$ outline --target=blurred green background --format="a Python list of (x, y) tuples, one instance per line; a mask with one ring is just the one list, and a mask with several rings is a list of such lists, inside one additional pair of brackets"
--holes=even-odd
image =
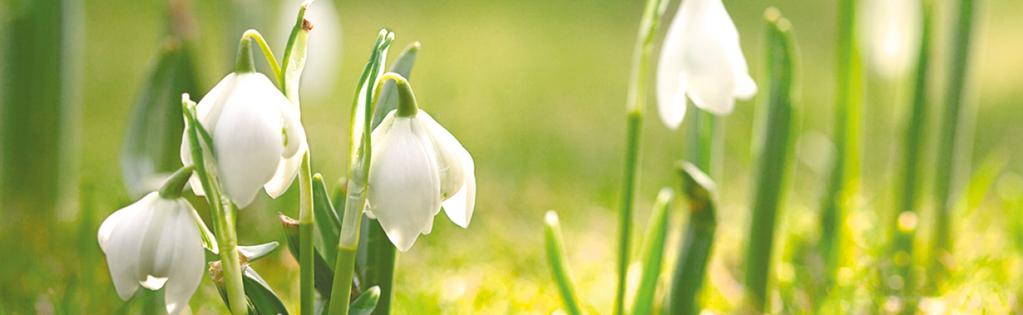
[[(632, 49), (643, 1), (549, 0), (495, 1), (318, 1), (311, 9), (339, 11), (341, 28), (315, 28), (309, 63), (337, 74), (304, 77), (303, 118), (313, 153), (313, 169), (334, 180), (343, 174), (351, 96), (378, 29), (385, 26), (397, 34), (391, 57), (412, 41), (423, 42), (411, 79), (421, 106), (456, 136), (475, 158), (478, 189), (476, 213), (469, 229), (461, 229), (440, 216), (432, 234), (420, 238), (411, 251), (400, 254), (394, 306), (396, 314), (547, 314), (561, 306), (542, 251), (542, 213), (553, 208), (560, 213), (571, 264), (582, 300), (596, 309), (609, 310), (614, 288), (613, 242), (625, 133), (624, 105)], [(14, 219), (0, 226), (0, 313), (97, 313), (132, 312), (141, 301), (123, 302), (117, 298), (95, 237), (100, 222), (113, 211), (132, 202), (122, 182), (118, 160), (129, 114), (166, 33), (166, 2), (155, 1), (84, 0), (81, 28), (80, 125), (72, 132), (79, 140), (80, 206), (62, 206), (55, 215), (32, 221), (35, 209), (8, 207), (0, 211)], [(1012, 0), (980, 1), (967, 100), (975, 115), (968, 163), (971, 170), (985, 170), (993, 175), (975, 180), (980, 195), (955, 211), (956, 266), (937, 295), (951, 309), (1000, 313), (1021, 309), (1022, 272), (1023, 160), (1023, 88), (1023, 2)], [(816, 237), (817, 208), (826, 182), (833, 114), (835, 1), (734, 1), (724, 1), (741, 35), (742, 45), (755, 80), (764, 76), (763, 10), (776, 5), (792, 23), (800, 57), (797, 101), (796, 154), (778, 229), (775, 256), (776, 305), (800, 302), (799, 265), (788, 261), (793, 252)], [(876, 234), (891, 206), (903, 122), (908, 110), (907, 91), (869, 74), (864, 116), (863, 192), (849, 218), (853, 267), (844, 283), (848, 308), (879, 309), (870, 280), (878, 259), (870, 254), (882, 245)], [(704, 299), (711, 310), (731, 312), (741, 301), (741, 265), (749, 214), (754, 114), (765, 89), (756, 99), (740, 102), (725, 122), (724, 160), (715, 172), (721, 200), (719, 232)], [(280, 58), (296, 4), (261, 1), (194, 0), (190, 8), (197, 21), (200, 89), (208, 89), (230, 70), (238, 37), (245, 28), (257, 28), (267, 37)], [(651, 203), (660, 187), (679, 185), (671, 166), (684, 155), (684, 134), (663, 127), (651, 102), (646, 109), (636, 225), (642, 232)], [(297, 216), (296, 187), (277, 202), (265, 197), (240, 213), (239, 231), (242, 245), (284, 239), (275, 212)], [(285, 249), (254, 265), (291, 306), (297, 305), (299, 268)], [(947, 4), (940, 0), (931, 115), (938, 117), (947, 60)], [(195, 313), (218, 313), (225, 309), (208, 278), (190, 302)], [(669, 266), (684, 216), (678, 206), (673, 214)], [(930, 198), (924, 198), (919, 240), (928, 240)], [(926, 162), (933, 160), (937, 118), (929, 122)], [(334, 50), (316, 50), (317, 39), (333, 41)], [(0, 9), (10, 13), (20, 0), (5, 0)], [(972, 182), (963, 177), (952, 186), (962, 192)], [(9, 50), (27, 44), (0, 39)], [(2, 106), (33, 106), (28, 102), (8, 102)], [(666, 19), (671, 18), (679, 1), (672, 1)], [(0, 12), (5, 22), (13, 15)], [(20, 148), (4, 147), (7, 154)]]

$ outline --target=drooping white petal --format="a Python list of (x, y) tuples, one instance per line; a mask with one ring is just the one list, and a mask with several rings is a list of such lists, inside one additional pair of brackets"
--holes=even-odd
[(145, 280), (145, 275), (139, 275), (140, 255), (144, 233), (151, 215), (150, 205), (157, 197), (155, 193), (150, 193), (137, 202), (119, 210), (106, 219), (100, 228), (98, 235), (100, 246), (107, 258), (108, 266), (116, 291), (122, 300), (127, 300), (137, 291), (140, 281)]
[[(189, 300), (201, 282), (205, 263), (204, 254), (198, 229), (187, 212), (178, 210), (174, 219), (176, 247), (175, 254), (172, 259), (167, 275), (168, 280), (165, 287), (165, 304), (167, 312), (172, 315), (177, 314), (186, 308)], [(191, 209), (183, 200), (177, 200), (181, 209)]]
[(443, 205), (444, 210), (448, 217), (456, 224), (464, 228), (468, 227), (474, 210), (475, 198), (475, 184), (474, 163), (471, 156), (458, 140), (424, 111), (419, 111), (415, 117), (424, 121), (430, 132), (437, 156), (441, 176)]
[(687, 26), (678, 16), (671, 25), (661, 51), (657, 71), (657, 92), (659, 113), (666, 126), (676, 130), (683, 120), (686, 110), (685, 94), (687, 85), (684, 69), (684, 61), (682, 57), (684, 53), (684, 39), (683, 34)]
[[(216, 123), (216, 119), (219, 118), (225, 99), (235, 87), (237, 83), (237, 74), (231, 73), (218, 82), (207, 94), (202, 97), (196, 107), (196, 112), (197, 120), (209, 131)], [(181, 145), (180, 156), (183, 165), (188, 165), (193, 164), (191, 153), (190, 139), (187, 127), (183, 132)], [(201, 196), (206, 195), (196, 174), (189, 179), (190, 186), (194, 194)], [(215, 111), (213, 107), (219, 107)], [(209, 115), (212, 111), (213, 115)]]
[(295, 178), (301, 165), (301, 161), (308, 148), (305, 131), (299, 117), (300, 113), (296, 107), (292, 106), (292, 108), (283, 108), (284, 118), (284, 150), (282, 153), (282, 158), (273, 176), (264, 186), (267, 194), (274, 198), (276, 198), (285, 193)]
[(204, 264), (203, 249), (198, 228), (193, 221), (191, 206), (182, 199), (164, 199), (154, 191), (135, 203), (115, 212), (102, 224), (98, 235), (99, 241), (107, 260), (112, 279), (119, 296), (126, 301), (138, 290), (139, 285), (156, 291), (166, 285), (168, 289), (166, 293), (167, 310), (171, 314), (178, 314), (185, 306), (201, 280)]
[(732, 21), (720, 0), (684, 0), (680, 6), (677, 14), (668, 32), (662, 52), (658, 72), (658, 94), (662, 118), (669, 127), (676, 127), (681, 122), (685, 109), (681, 94), (685, 93), (697, 107), (715, 114), (722, 115), (730, 113), (734, 107), (735, 98), (747, 99), (757, 92), (756, 84), (748, 74), (748, 68), (740, 47), (738, 33)]
[(214, 127), (210, 130), (213, 136), (218, 168), (226, 194), (242, 209), (250, 204), (261, 187), (271, 179), (277, 170), (284, 149), (282, 131), (284, 127), (284, 115), (280, 109), (288, 104), (287, 100), (266, 77), (258, 73), (238, 74), (238, 83), (235, 90), (222, 106), (222, 112)]
[(406, 251), (414, 244), (419, 234), (428, 231), (432, 225), (433, 214), (441, 207), (440, 190), (440, 178), (436, 163), (434, 150), (424, 125), (414, 123), (413, 119), (406, 117), (389, 117), (384, 120), (393, 120), (374, 129), (372, 160), (369, 173), (368, 212), (375, 216), (392, 242), (400, 251)]

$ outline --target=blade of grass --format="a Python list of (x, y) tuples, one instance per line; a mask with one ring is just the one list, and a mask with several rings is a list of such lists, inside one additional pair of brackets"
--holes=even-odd
[(762, 113), (765, 124), (760, 132), (762, 142), (758, 143), (757, 156), (758, 162), (753, 203), (751, 209), (752, 215), (748, 246), (746, 256), (746, 286), (749, 301), (758, 312), (767, 311), (768, 286), (776, 217), (782, 201), (791, 140), (790, 131), (792, 127), (793, 113), (791, 98), (794, 68), (793, 47), (790, 22), (781, 16), (781, 12), (772, 7), (764, 13), (767, 24), (767, 67), (769, 89)]
[(662, 188), (657, 197), (644, 239), (645, 243), (642, 258), (642, 275), (635, 296), (631, 314), (652, 314), (656, 288), (662, 268), (663, 257), (668, 228), (668, 212), (674, 197), (672, 188)]
[(631, 67), (630, 82), (626, 107), (627, 111), (627, 128), (624, 173), (620, 203), (619, 218), (617, 262), (617, 284), (614, 303), (614, 314), (619, 315), (624, 314), (625, 304), (626, 279), (631, 243), (632, 208), (636, 186), (640, 146), (640, 132), (642, 128), (642, 113), (647, 101), (647, 95), (650, 67), (650, 57), (660, 19), (666, 9), (668, 1), (660, 0), (648, 0), (645, 6), (634, 49)]
[[(974, 10), (975, 4), (973, 0), (959, 0), (957, 10), (953, 11), (954, 19), (953, 37), (951, 43), (951, 56), (948, 86), (945, 90), (944, 106), (941, 121), (934, 181), (935, 182), (934, 203), (936, 207), (935, 220), (931, 243), (929, 274), (939, 276), (944, 274), (946, 257), (950, 255), (952, 245), (950, 212), (955, 201), (951, 187), (956, 171), (966, 162), (957, 159), (962, 153), (963, 143), (959, 143), (958, 135), (963, 132), (960, 127), (962, 113), (965, 109), (963, 93), (969, 73), (969, 62)], [(931, 278), (930, 289), (937, 289), (943, 280), (939, 277)]]
[(552, 274), (560, 292), (566, 311), (570, 315), (582, 315), (582, 310), (578, 302), (573, 284), (571, 275), (565, 263), (565, 252), (559, 220), (557, 213), (551, 210), (546, 213), (544, 218), (545, 228), (545, 245), (548, 261), (551, 268)]
[[(897, 202), (897, 212), (890, 223), (891, 233), (893, 237), (892, 254), (892, 262), (897, 274), (902, 279), (902, 286), (894, 293), (910, 299), (915, 285), (912, 277), (911, 264), (913, 253), (913, 241), (916, 230), (914, 225), (899, 225), (900, 218), (916, 218), (919, 205), (919, 189), (921, 156), (924, 142), (924, 132), (926, 128), (928, 111), (927, 109), (928, 79), (931, 55), (930, 54), (933, 26), (933, 10), (931, 1), (925, 0), (921, 2), (922, 9), (920, 47), (918, 47), (911, 113), (906, 124), (902, 166), (899, 181), (901, 190), (896, 194)], [(914, 309), (915, 303), (907, 299), (905, 310), (910, 311)]]
[(716, 207), (714, 201), (714, 184), (706, 174), (690, 163), (684, 163), (679, 168), (679, 172), (683, 180), (682, 189), (687, 198), (690, 211), (689, 221), (682, 239), (668, 297), (668, 314), (676, 315), (683, 314), (697, 314), (699, 310), (697, 299), (706, 276), (706, 268), (711, 255), (711, 251), (716, 228)]
[(835, 280), (843, 260), (842, 249), (845, 219), (850, 202), (858, 192), (860, 156), (860, 131), (862, 103), (862, 72), (859, 48), (855, 38), (856, 0), (840, 0), (838, 5), (836, 86), (834, 138), (836, 149), (830, 180), (821, 209), (821, 253), (824, 258), (827, 270), (824, 276), (828, 285)]

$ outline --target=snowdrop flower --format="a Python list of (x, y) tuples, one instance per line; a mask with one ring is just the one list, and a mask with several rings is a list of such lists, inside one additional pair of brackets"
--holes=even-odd
[[(276, 198), (284, 193), (296, 177), (302, 156), (307, 149), (305, 132), (300, 120), (300, 111), (298, 106), (289, 101), (266, 76), (253, 70), (251, 60), (251, 47), (246, 54), (240, 53), (241, 58), (249, 58), (249, 63), (239, 62), (239, 69), (225, 77), (198, 102), (196, 109), (197, 118), (212, 137), (219, 177), (226, 193), (234, 203), (243, 208), (251, 203), (262, 186), (270, 197)], [(191, 164), (190, 144), (187, 135), (182, 135), (181, 158), (184, 165)], [(198, 194), (204, 194), (198, 177), (193, 177), (191, 188)], [(243, 40), (242, 46), (250, 45), (248, 40)]]
[(860, 43), (863, 47), (868, 63), (882, 75), (892, 78), (897, 77), (906, 71), (915, 60), (920, 38), (922, 13), (920, 1), (912, 0), (867, 0), (860, 2), (858, 27)]
[(668, 127), (675, 129), (682, 123), (686, 110), (686, 95), (699, 108), (718, 115), (728, 114), (733, 110), (735, 98), (748, 99), (756, 93), (757, 86), (749, 74), (746, 62), (741, 50), (738, 33), (735, 26), (720, 0), (683, 0), (667, 34), (660, 57), (657, 76), (657, 91), (660, 115), (663, 121)]
[(176, 314), (185, 309), (190, 298), (200, 284), (205, 264), (203, 249), (198, 228), (192, 216), (192, 207), (181, 197), (167, 197), (157, 192), (151, 192), (138, 201), (111, 214), (101, 225), (98, 234), (99, 245), (107, 258), (109, 270), (117, 293), (124, 300), (130, 299), (140, 286), (155, 291), (166, 286), (165, 297), (166, 310), (170, 314)]
[(412, 91), (407, 82), (397, 74), (388, 73), (380, 80), (391, 79), (396, 81), (400, 99), (398, 108), (388, 114), (372, 134), (372, 158), (369, 171), (368, 205), (366, 213), (379, 221), (391, 241), (400, 251), (407, 251), (414, 243), (420, 234), (428, 234), (432, 229), (433, 216), (439, 212), (442, 206), (449, 218), (456, 224), (464, 228), (468, 227), (474, 209), (475, 199), (475, 185), (474, 164), (471, 156), (452, 134), (446, 130), (424, 111), (417, 109)]

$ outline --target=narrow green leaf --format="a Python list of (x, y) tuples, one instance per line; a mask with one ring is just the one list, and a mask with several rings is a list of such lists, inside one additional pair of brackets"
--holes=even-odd
[(256, 261), (262, 258), (271, 253), (278, 248), (279, 244), (275, 241), (257, 245), (243, 246), (238, 246), (239, 253), (243, 255), (249, 263)]
[(368, 289), (358, 296), (351, 304), (348, 315), (369, 315), (373, 313), (381, 296), (380, 287), (374, 286)]
[(780, 11), (774, 8), (770, 8), (764, 13), (767, 24), (767, 57), (768, 89), (765, 103), (760, 112), (763, 129), (758, 131), (760, 142), (756, 144), (756, 153), (758, 161), (753, 203), (751, 207), (752, 217), (746, 257), (746, 287), (750, 301), (756, 310), (763, 312), (767, 310), (768, 286), (772, 251), (777, 213), (782, 202), (788, 158), (791, 154), (790, 149), (792, 123), (793, 119), (791, 95), (793, 88), (794, 56), (790, 22), (781, 15)]
[[(334, 273), (331, 267), (325, 260), (320, 252), (316, 249), (314, 256), (314, 288), (324, 297), (330, 296), (332, 281)], [(279, 218), (282, 224), (285, 235), (288, 243), (288, 247), (291, 254), (297, 261), (300, 256), (299, 243), (299, 225), (298, 221), (283, 214), (279, 214)]]
[(175, 38), (166, 39), (155, 64), (149, 73), (149, 79), (143, 86), (135, 102), (125, 135), (120, 156), (122, 176), (129, 192), (137, 198), (157, 188), (169, 174), (181, 166), (179, 153), (184, 125), (181, 115), (180, 97), (181, 93), (199, 94), (197, 73), (194, 63), (194, 56), (187, 41)]
[(697, 299), (706, 277), (706, 271), (711, 253), (716, 227), (716, 207), (714, 201), (715, 184), (706, 174), (690, 163), (685, 163), (679, 168), (683, 181), (682, 190), (687, 197), (690, 211), (689, 221), (682, 239), (669, 294), (668, 307), (669, 314), (696, 314), (700, 311)]
[(198, 213), (193, 207), (191, 212), (193, 220), (199, 229), (200, 233), (200, 238), (202, 242), (203, 247), (208, 251), (215, 255), (219, 255), (219, 246), (216, 238), (209, 228)]
[[(393, 110), (397, 108), (398, 104), (397, 90), (395, 88), (396, 83), (388, 80), (382, 88), (380, 93), (378, 105), (375, 112), (372, 127), (374, 128), (380, 124), (385, 116)], [(397, 73), (411, 81), (410, 75), (421, 45), (418, 41), (409, 45), (399, 56), (389, 72)]]
[(549, 262), (554, 279), (557, 284), (567, 313), (571, 315), (578, 315), (582, 314), (582, 310), (579, 305), (570, 273), (565, 263), (566, 260), (559, 220), (557, 213), (552, 210), (546, 213), (544, 218), (545, 228), (545, 245), (547, 257)]
[[(243, 285), (247, 301), (248, 313), (254, 315), (266, 315), (289, 314), (287, 309), (284, 304), (276, 293), (262, 277), (252, 268), (248, 266), (243, 266)], [(222, 299), (227, 304), (227, 299), (226, 288), (223, 281), (214, 281)], [(216, 269), (220, 268), (220, 261), (211, 262), (211, 273), (217, 272)]]
[(70, 210), (77, 201), (79, 135), (81, 124), (81, 62), (84, 56), (84, 13), (82, 1), (47, 0), (13, 1), (5, 6), (12, 10), (0, 14), (4, 18), (3, 41), (0, 45), (2, 60), (0, 112), (0, 205), (9, 215), (6, 220), (23, 223), (25, 227), (35, 227), (34, 221), (45, 222), (63, 206)]
[(327, 189), (321, 174), (317, 173), (313, 177), (312, 187), (315, 222), (323, 242), (322, 247), (318, 250), (325, 255), (327, 263), (332, 266), (336, 257), (336, 247), (339, 237), (341, 224), (330, 198), (327, 193)]
[[(968, 109), (965, 104), (964, 90), (968, 79), (975, 4), (973, 0), (959, 0), (957, 10), (952, 10), (954, 27), (950, 50), (950, 61), (947, 81), (949, 85), (945, 90), (943, 112), (942, 112), (934, 181), (934, 203), (936, 210), (934, 229), (931, 242), (930, 273), (939, 276), (944, 274), (947, 267), (942, 263), (947, 260), (942, 257), (951, 253), (953, 239), (951, 232), (953, 218), (950, 213), (954, 204), (953, 181), (966, 161), (958, 161), (966, 151), (962, 148), (971, 142), (960, 138), (960, 134), (964, 133), (962, 120), (964, 111)], [(936, 276), (931, 281), (931, 288), (936, 288), (942, 280)]]
[(312, 0), (302, 2), (298, 11), (295, 24), (292, 29), (285, 51), (283, 58), (282, 73), (279, 81), (284, 88), (284, 93), (295, 105), (299, 105), (299, 92), (301, 75), (304, 69), (307, 55), (308, 35), (313, 27), (312, 22), (305, 19), (305, 13), (312, 1)]
[(652, 314), (655, 294), (658, 281), (662, 268), (663, 256), (668, 229), (668, 211), (674, 198), (672, 188), (662, 188), (655, 202), (644, 240), (644, 246), (642, 260), (642, 275), (635, 296), (631, 314), (637, 315)]

